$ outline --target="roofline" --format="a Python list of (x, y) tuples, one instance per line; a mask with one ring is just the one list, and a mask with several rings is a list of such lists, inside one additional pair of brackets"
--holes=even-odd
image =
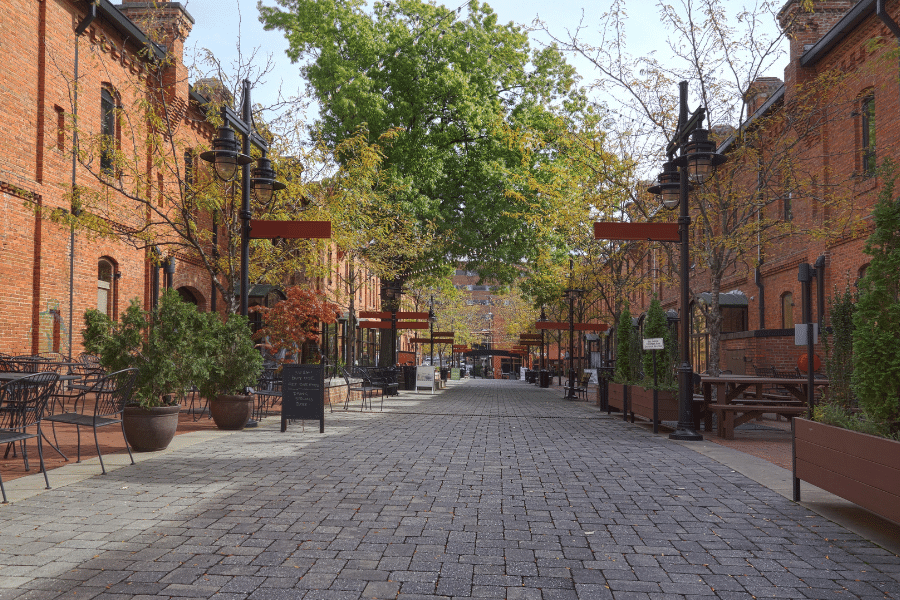
[[(785, 92), (785, 85), (783, 82), (768, 99), (750, 116), (744, 121), (738, 129), (738, 132), (747, 128), (756, 120), (761, 117), (776, 103), (783, 99)], [(716, 152), (721, 154), (728, 150), (736, 140), (736, 135), (732, 134), (718, 146)]]
[(158, 45), (150, 40), (144, 32), (139, 28), (129, 19), (114, 5), (108, 0), (99, 0), (98, 7), (98, 13), (108, 22), (121, 34), (128, 40), (132, 40), (136, 44), (141, 45), (150, 49), (157, 60), (161, 60), (165, 58), (166, 52)]
[(839, 43), (864, 20), (875, 13), (876, 0), (861, 0), (849, 11), (817, 42), (802, 54), (799, 61), (801, 67), (811, 67), (827, 55), (830, 50)]
[[(268, 150), (268, 143), (256, 130), (248, 127), (237, 113), (231, 107), (225, 106), (226, 120), (238, 134), (245, 135), (249, 133), (251, 144), (262, 150)], [(192, 86), (189, 91), (189, 97), (199, 105), (201, 109), (205, 112), (210, 101), (209, 99), (198, 91)]]

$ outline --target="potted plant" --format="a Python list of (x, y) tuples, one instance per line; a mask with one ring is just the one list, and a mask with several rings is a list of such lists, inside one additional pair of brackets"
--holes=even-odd
[(256, 385), (263, 367), (262, 355), (254, 346), (247, 317), (232, 314), (224, 323), (214, 314), (210, 324), (211, 353), (207, 377), (199, 387), (200, 393), (208, 399), (210, 414), (219, 429), (230, 430), (240, 430), (246, 425), (252, 413), (253, 396), (245, 394), (246, 389)]
[(208, 366), (207, 337), (202, 334), (207, 328), (208, 316), (198, 312), (194, 305), (183, 302), (176, 290), (167, 290), (153, 311), (142, 310), (137, 299), (133, 299), (118, 323), (93, 308), (85, 313), (86, 326), (82, 333), (86, 350), (97, 355), (102, 366), (111, 372), (133, 367), (139, 370), (131, 402), (126, 406), (123, 415), (123, 427), (127, 441), (137, 451), (154, 451), (166, 448), (176, 432), (181, 401), (194, 384), (205, 379)]
[[(647, 351), (642, 354), (644, 377), (639, 384), (630, 388), (629, 412), (653, 420), (653, 395), (656, 390), (658, 406), (658, 418), (662, 421), (678, 421), (677, 385), (674, 368), (676, 354), (674, 341), (663, 310), (658, 298), (654, 296), (648, 309), (643, 326), (643, 338), (663, 338), (664, 349), (660, 351)], [(654, 383), (654, 359), (657, 376)]]
[(636, 381), (636, 361), (632, 359), (636, 353), (636, 336), (629, 308), (626, 306), (620, 316), (615, 329), (616, 343), (616, 352), (615, 369), (613, 377), (609, 384), (609, 394), (608, 405), (609, 409), (616, 409), (625, 412), (627, 408), (629, 387)]

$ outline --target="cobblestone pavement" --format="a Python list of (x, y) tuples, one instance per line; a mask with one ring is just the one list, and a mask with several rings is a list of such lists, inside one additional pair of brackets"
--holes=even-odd
[(283, 435), (276, 424), (225, 436), (0, 508), (0, 599), (169, 597), (231, 599), (506, 598), (510, 599), (763, 598), (900, 598), (900, 558), (694, 451), (605, 415), (590, 405), (560, 400), (558, 391), (541, 390), (518, 381), (473, 380), (434, 396), (408, 394), (385, 403), (384, 412), (326, 412), (326, 434), (319, 434), (317, 424), (293, 425)]

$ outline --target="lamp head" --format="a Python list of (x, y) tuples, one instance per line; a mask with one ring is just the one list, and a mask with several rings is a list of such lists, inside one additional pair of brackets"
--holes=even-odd
[(668, 209), (673, 209), (677, 208), (680, 202), (681, 187), (680, 174), (676, 161), (667, 161), (663, 166), (663, 172), (658, 175), (658, 185), (648, 188), (648, 192), (661, 196), (661, 200), (664, 206)]
[(248, 165), (252, 158), (239, 152), (240, 147), (233, 130), (222, 124), (217, 131), (217, 136), (213, 141), (213, 150), (201, 153), (200, 157), (204, 160), (213, 164), (217, 176), (224, 181), (230, 181), (236, 174), (238, 166)]
[(256, 200), (262, 204), (268, 204), (271, 200), (275, 191), (285, 189), (286, 185), (283, 183), (275, 180), (276, 175), (275, 171), (271, 168), (271, 161), (264, 155), (257, 160), (257, 167), (252, 170), (250, 184)]
[(716, 143), (708, 138), (709, 131), (705, 129), (696, 129), (691, 135), (691, 140), (684, 146), (683, 155), (687, 165), (689, 181), (696, 183), (703, 184), (712, 174), (716, 166), (725, 162), (726, 158), (722, 155), (716, 153)]

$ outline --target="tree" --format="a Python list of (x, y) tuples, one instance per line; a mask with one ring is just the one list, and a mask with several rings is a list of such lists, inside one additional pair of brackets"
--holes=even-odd
[(431, 226), (439, 243), (422, 248), (415, 260), (399, 272), (395, 282), (402, 283), (439, 265), (465, 263), (484, 278), (508, 283), (516, 278), (522, 257), (534, 255), (545, 240), (518, 217), (524, 213), (552, 218), (537, 190), (524, 187), (525, 173), (554, 165), (554, 154), (525, 151), (540, 138), (540, 134), (558, 127), (553, 117), (562, 111), (577, 111), (582, 103), (574, 72), (553, 48), (531, 51), (526, 33), (512, 24), (502, 25), (487, 5), (472, 2), (466, 19), (454, 11), (415, 0), (374, 4), (369, 14), (363, 2), (330, 3), (325, 0), (278, 0), (277, 7), (260, 6), (261, 18), (267, 29), (281, 29), (290, 43), (289, 54), (294, 61), (304, 60), (302, 69), (323, 108), (319, 127), (325, 140), (335, 145), (363, 124), (374, 139), (393, 130), (393, 142), (385, 150), (385, 181), (392, 202), (422, 227)]
[(305, 342), (319, 343), (319, 324), (333, 324), (339, 315), (339, 307), (326, 299), (321, 292), (305, 289), (293, 285), (286, 290), (287, 299), (278, 303), (273, 307), (254, 306), (250, 309), (262, 315), (265, 326), (256, 333), (256, 338), (269, 344), (274, 352), (285, 350), (294, 356), (296, 361), (300, 362), (302, 348)]

